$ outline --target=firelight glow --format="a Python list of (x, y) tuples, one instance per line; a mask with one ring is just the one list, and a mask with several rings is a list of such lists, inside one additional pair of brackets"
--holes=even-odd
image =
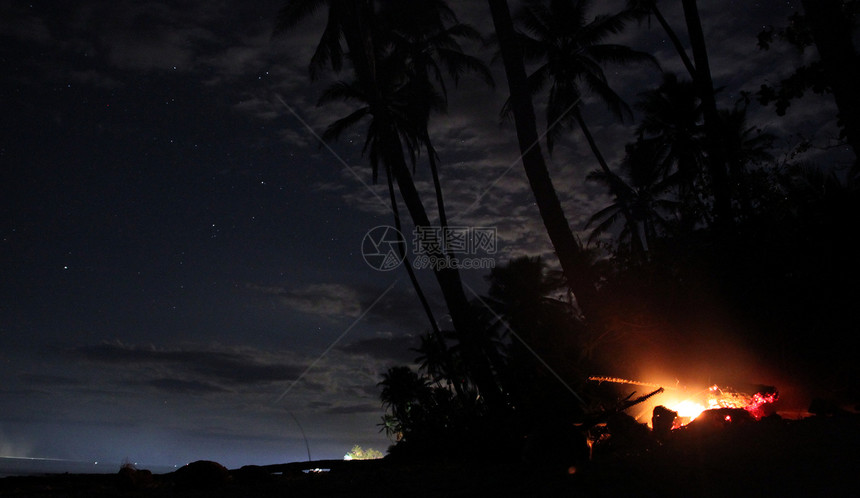
[[(706, 404), (698, 402), (688, 398), (677, 403), (666, 403), (666, 407), (678, 413), (678, 418), (684, 420), (676, 426), (683, 426), (694, 420), (704, 411), (709, 409), (730, 408), (738, 408), (746, 410), (757, 420), (763, 416), (763, 405), (775, 402), (779, 396), (776, 392), (768, 393), (756, 393), (752, 395), (743, 394), (730, 389), (723, 389), (715, 384), (706, 390), (707, 394)], [(730, 417), (726, 417), (726, 421), (731, 421)]]
[(707, 409), (703, 404), (690, 400), (684, 400), (677, 404), (669, 407), (672, 410), (677, 412), (679, 417), (687, 418), (692, 421)]

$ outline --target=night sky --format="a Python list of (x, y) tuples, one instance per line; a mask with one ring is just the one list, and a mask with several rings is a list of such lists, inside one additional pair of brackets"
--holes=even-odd
[[(230, 467), (307, 459), (303, 428), (313, 458), (341, 458), (355, 443), (383, 450), (390, 444), (377, 426), (382, 413), (376, 384), (387, 367), (410, 362), (426, 322), (403, 269), (383, 273), (368, 266), (361, 255), (362, 239), (371, 228), (392, 223), (384, 183), (372, 187), (360, 127), (327, 150), (314, 138), (332, 121), (349, 113), (349, 104), (316, 107), (316, 100), (329, 79), (311, 83), (306, 67), (325, 22), (321, 12), (286, 37), (271, 38), (279, 1), (101, 1), (61, 2), (0, 2), (0, 101), (3, 127), (0, 136), (0, 456), (42, 457), (174, 465), (200, 459), (216, 460)], [(498, 88), (490, 89), (471, 76), (452, 94), (448, 115), (435, 117), (431, 133), (441, 156), (443, 181), (452, 225), (497, 228), (497, 265), (516, 255), (552, 255), (519, 162), (513, 126), (497, 118), (506, 90), (501, 66), (493, 66)], [(784, 25), (796, 2), (702, 2), (700, 6), (721, 106), (731, 106), (741, 92), (785, 76), (800, 59), (787, 47), (757, 51), (755, 36), (765, 24)], [(552, 156), (551, 171), (573, 228), (580, 231), (588, 217), (606, 204), (606, 197), (583, 179), (596, 165), (579, 135), (567, 135)], [(751, 122), (778, 136), (776, 156), (789, 152), (801, 129), (824, 147), (836, 134), (831, 100), (811, 95), (780, 120), (770, 109), (751, 107)], [(601, 104), (586, 105), (586, 113), (610, 163), (617, 164), (636, 124), (611, 122)], [(675, 53), (656, 23), (630, 26), (616, 41), (653, 53), (668, 71), (682, 70)], [(648, 67), (608, 68), (613, 84), (630, 99), (660, 82), (660, 72)], [(461, 19), (490, 35), (489, 13), (485, 1), (451, 2)], [(430, 212), (435, 210), (428, 168), (420, 162), (415, 177)], [(482, 271), (463, 272), (469, 294), (486, 290)], [(684, 33), (680, 7), (667, 3), (664, 11), (677, 30)], [(431, 273), (418, 272), (445, 322)], [(489, 62), (492, 48), (467, 47)], [(809, 159), (826, 153), (813, 147)]]

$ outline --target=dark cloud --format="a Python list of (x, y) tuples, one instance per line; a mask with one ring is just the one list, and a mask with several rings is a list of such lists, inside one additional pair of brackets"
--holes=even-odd
[(272, 358), (263, 359), (255, 357), (247, 352), (207, 350), (160, 349), (153, 347), (140, 347), (114, 343), (104, 343), (99, 345), (78, 347), (72, 351), (72, 355), (94, 362), (128, 366), (135, 365), (160, 365), (174, 371), (188, 372), (212, 381), (233, 384), (256, 384), (273, 382), (290, 381), (296, 380), (304, 368), (296, 365), (274, 363)]
[(205, 394), (222, 392), (226, 392), (226, 390), (215, 385), (204, 382), (167, 378), (149, 380), (145, 384), (160, 390), (173, 393), (192, 394)]
[(419, 354), (411, 350), (419, 345), (418, 339), (414, 336), (403, 336), (377, 337), (359, 340), (346, 345), (340, 348), (342, 352), (354, 355), (365, 355), (380, 360), (398, 363), (412, 363), (417, 355)]
[(83, 381), (68, 376), (36, 373), (20, 373), (17, 378), (26, 384), (42, 386), (75, 386), (82, 385)]
[(362, 308), (362, 304), (356, 289), (346, 284), (326, 284), (314, 284), (298, 287), (274, 286), (265, 286), (254, 284), (247, 284), (246, 288), (253, 293), (263, 297), (270, 298), (274, 297), (284, 308), (298, 312), (329, 317), (345, 316), (354, 318), (360, 315)]
[(326, 413), (334, 415), (348, 415), (368, 413), (380, 413), (380, 405), (369, 403), (367, 404), (352, 405), (332, 407), (325, 411)]

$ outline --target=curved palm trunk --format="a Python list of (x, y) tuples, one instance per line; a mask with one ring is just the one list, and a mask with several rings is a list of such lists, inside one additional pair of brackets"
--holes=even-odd
[[(402, 257), (411, 282), (431, 326), (432, 332), (437, 339), (443, 351), (444, 358), (445, 376), (449, 384), (453, 384), (456, 393), (459, 398), (464, 399), (464, 393), (460, 382), (452, 378), (453, 369), (451, 366), (451, 359), (447, 352), (444, 336), (438, 325), (428, 301), (419, 283), (412, 267), (405, 253), (402, 243), (399, 248)], [(402, 236), (402, 231), (401, 222), (394, 189), (392, 169), (386, 165), (386, 176), (391, 206), (395, 221), (395, 227), (398, 232), (398, 237)], [(404, 244), (406, 243), (400, 239)]]
[[(439, 266), (433, 266), (433, 270), (451, 316), (458, 340), (464, 349), (473, 379), (489, 405), (499, 405), (501, 401), (501, 394), (487, 359), (483, 354), (477, 337), (475, 321), (469, 302), (465, 294), (459, 272), (453, 265), (444, 264)], [(399, 137), (392, 125), (384, 126), (386, 132), (384, 158), (388, 168), (390, 167), (404, 202), (416, 227), (431, 227), (430, 222), (412, 178), (404, 157)], [(448, 255), (439, 246), (428, 246), (428, 252), (439, 261), (449, 261)], [(383, 116), (376, 119), (385, 119)]]
[[(613, 174), (610, 169), (602, 153), (596, 143), (581, 113), (575, 109), (574, 114), (575, 118), (583, 133), (592, 152), (595, 156), (602, 170), (607, 176), (607, 178), (612, 178)], [(645, 255), (645, 248), (639, 230), (638, 226), (628, 207), (623, 202), (620, 207), (624, 217), (630, 222), (635, 229), (631, 235), (634, 242), (634, 247), (639, 254)]]
[[(431, 227), (430, 222), (407, 165), (398, 133), (391, 119), (387, 114), (376, 76), (375, 67), (376, 54), (374, 50), (371, 30), (372, 6), (368, 0), (340, 0), (346, 3), (348, 15), (343, 25), (344, 36), (357, 77), (373, 96), (371, 106), (375, 109), (374, 116), (383, 131), (383, 160), (396, 182), (402, 198), (416, 227)], [(449, 311), (458, 339), (466, 352), (474, 381), (489, 405), (501, 404), (501, 393), (486, 359), (482, 357), (479, 345), (476, 340), (469, 302), (465, 294), (458, 270), (450, 265), (446, 264), (442, 267), (433, 266), (433, 270)], [(431, 255), (442, 261), (450, 261), (440, 247), (430, 247)]]
[(437, 207), (439, 215), (440, 225), (444, 230), (448, 225), (447, 217), (445, 209), (440, 180), (439, 177), (435, 151), (430, 142), (429, 136), (426, 137), (429, 163), (436, 196)]
[(576, 298), (581, 311), (586, 317), (593, 299), (594, 289), (586, 279), (578, 243), (571, 230), (550, 177), (540, 148), (534, 109), (529, 92), (521, 47), (516, 39), (509, 8), (506, 0), (488, 0), (500, 47), (510, 93), (510, 98), (523, 165), (542, 219), (567, 281)]
[(662, 28), (669, 38), (679, 55), (691, 78), (696, 79), (696, 70), (685, 49), (680, 39), (668, 23), (654, 2), (651, 9)]
[(386, 174), (391, 206), (399, 241), (398, 248), (411, 282), (430, 324), (432, 331), (437, 337), (441, 337), (441, 332), (436, 321), (431, 308), (429, 304), (405, 252), (405, 241), (402, 240), (402, 228), (390, 168), (386, 167)]

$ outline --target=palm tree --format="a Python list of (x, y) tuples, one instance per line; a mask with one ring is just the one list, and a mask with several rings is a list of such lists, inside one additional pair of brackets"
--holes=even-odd
[(705, 131), (707, 138), (706, 146), (708, 153), (707, 164), (713, 191), (714, 203), (714, 210), (716, 227), (723, 231), (733, 224), (731, 212), (731, 194), (722, 139), (723, 127), (718, 113), (714, 96), (715, 92), (712, 79), (704, 36), (696, 0), (682, 0), (691, 48), (696, 69), (693, 79), (702, 103)]
[[(458, 40), (482, 41), (482, 35), (470, 25), (460, 23), (454, 13), (444, 2), (437, 0), (427, 0), (408, 2), (389, 0), (384, 2), (381, 14), (387, 37), (395, 58), (400, 59), (413, 84), (424, 87), (424, 91), (435, 98), (443, 111), (446, 106), (448, 95), (445, 74), (457, 85), (464, 72), (476, 73), (489, 87), (495, 86), (491, 73), (481, 60), (464, 52)], [(417, 141), (425, 147), (435, 190), (440, 223), (442, 229), (448, 225), (438, 170), (438, 156), (428, 133), (429, 112), (423, 115), (424, 123), (416, 129), (419, 134)], [(410, 150), (414, 166), (416, 150)]]
[(559, 298), (559, 293), (565, 286), (564, 278), (556, 272), (550, 272), (540, 257), (520, 257), (512, 260), (502, 267), (494, 268), (487, 278), (490, 285), (485, 301), (494, 310), (488, 324), (488, 344), (499, 351), (497, 360), (505, 366), (503, 378), (513, 406), (518, 410), (551, 411), (563, 405), (570, 408), (580, 401), (579, 395), (572, 391), (573, 397), (568, 396), (561, 387), (570, 388), (568, 383), (580, 365), (574, 360), (581, 352), (578, 346), (584, 337), (582, 323), (571, 302)]
[(518, 17), (524, 32), (521, 37), (527, 61), (541, 63), (528, 78), (529, 90), (535, 95), (549, 86), (546, 108), (547, 130), (546, 137), (548, 149), (552, 151), (554, 143), (566, 126), (576, 122), (603, 170), (608, 173), (609, 168), (584, 119), (582, 112), (584, 89), (594, 94), (604, 102), (615, 117), (622, 119), (633, 114), (630, 108), (610, 86), (602, 68), (607, 63), (625, 64), (647, 62), (657, 65), (656, 60), (650, 55), (622, 45), (602, 43), (607, 37), (622, 31), (627, 21), (633, 19), (633, 13), (627, 10), (611, 15), (599, 15), (586, 23), (591, 0), (528, 0)]
[(731, 209), (731, 193), (726, 161), (723, 152), (720, 117), (717, 111), (714, 95), (714, 89), (703, 31), (696, 0), (681, 0), (693, 59), (691, 60), (679, 38), (658, 9), (656, 0), (629, 0), (627, 5), (640, 19), (653, 13), (673, 44), (695, 85), (696, 90), (702, 104), (707, 140), (708, 159), (706, 163), (711, 180), (714, 197), (714, 212), (719, 227), (726, 227), (732, 224)]
[(749, 126), (747, 118), (747, 110), (745, 106), (736, 106), (732, 110), (720, 110), (721, 122), (724, 128), (723, 139), (731, 186), (740, 206), (740, 212), (745, 217), (749, 217), (752, 213), (751, 187), (747, 185), (748, 167), (752, 165), (761, 164), (774, 160), (772, 155), (768, 151), (776, 137), (772, 134), (764, 132), (755, 126)]
[[(390, 367), (377, 385), (382, 387), (380, 398), (385, 408), (390, 410), (393, 417), (399, 424), (399, 431), (406, 433), (420, 423), (423, 416), (422, 411), (426, 409), (431, 396), (431, 392), (426, 380), (406, 366)], [(385, 427), (392, 425), (388, 422)]]
[[(681, 229), (688, 231), (701, 221), (709, 222), (714, 218), (707, 207), (706, 194), (714, 192), (713, 179), (706, 166), (709, 160), (708, 137), (704, 122), (702, 103), (694, 83), (688, 80), (679, 80), (674, 74), (666, 73), (659, 88), (641, 93), (636, 108), (644, 114), (638, 129), (636, 148), (652, 150), (653, 164), (647, 161), (634, 161), (627, 165), (631, 171), (641, 170), (646, 175), (656, 167), (661, 177), (676, 188), (681, 209)], [(748, 212), (749, 200), (742, 185), (747, 165), (768, 161), (772, 157), (766, 152), (773, 140), (773, 136), (747, 124), (745, 107), (737, 106), (733, 109), (720, 111), (722, 154), (728, 164), (734, 188), (743, 209)]]
[(596, 224), (589, 238), (590, 243), (600, 235), (607, 232), (621, 220), (622, 228), (617, 237), (619, 253), (629, 253), (634, 263), (644, 261), (659, 235), (667, 231), (670, 223), (666, 216), (677, 212), (678, 202), (664, 197), (672, 185), (671, 179), (666, 179), (653, 148), (654, 142), (640, 141), (627, 146), (627, 154), (621, 166), (630, 174), (630, 184), (618, 175), (601, 171), (595, 171), (589, 174), (588, 179), (604, 184), (613, 197), (613, 203), (599, 211), (591, 217), (586, 227)]
[[(543, 356), (559, 354), (561, 350), (546, 347), (554, 338), (570, 329), (570, 325), (579, 319), (568, 304), (552, 296), (564, 288), (564, 280), (549, 272), (541, 257), (521, 257), (512, 260), (504, 266), (492, 269), (486, 280), (490, 283), (486, 300), (505, 324), (498, 323), (494, 324), (503, 329), (509, 327), (524, 341)], [(514, 349), (522, 349), (517, 340), (513, 340), (510, 345)]]
[[(688, 80), (679, 80), (673, 73), (666, 73), (660, 86), (656, 89), (641, 93), (636, 107), (644, 115), (637, 129), (637, 149), (640, 156), (627, 164), (632, 173), (647, 176), (653, 171), (659, 174), (660, 179), (667, 182), (676, 189), (681, 211), (681, 230), (691, 231), (698, 222), (710, 219), (703, 194), (706, 183), (704, 172), (707, 154), (705, 143), (707, 139), (702, 121), (701, 101), (692, 82)], [(642, 155), (646, 150), (650, 152), (651, 160), (646, 160)]]
[(287, 0), (278, 14), (274, 34), (282, 34), (290, 30), (321, 7), (328, 6), (326, 26), (308, 67), (313, 80), (317, 77), (320, 71), (329, 65), (338, 73), (343, 67), (344, 52), (341, 39), (345, 39), (349, 52), (349, 58), (359, 78), (368, 81), (376, 80), (373, 62), (372, 11), (373, 6), (371, 0)]
[[(335, 138), (350, 126), (368, 119), (365, 149), (370, 159), (375, 181), (381, 163), (385, 165), (385, 171), (392, 176), (416, 227), (431, 227), (430, 222), (406, 161), (404, 146), (412, 154), (426, 134), (418, 131), (427, 122), (424, 118), (440, 100), (428, 97), (427, 87), (411, 76), (402, 63), (385, 44), (386, 37), (377, 28), (379, 19), (372, 3), (366, 0), (288, 0), (279, 19), (279, 30), (287, 29), (297, 23), (296, 17), (305, 16), (324, 3), (329, 6), (329, 18), (319, 50), (323, 55), (317, 60), (334, 61), (332, 54), (341, 53), (340, 36), (345, 40), (355, 75), (354, 82), (339, 82), (328, 89), (320, 99), (321, 103), (337, 99), (359, 102), (361, 107), (327, 128), (324, 138)], [(482, 359), (470, 334), (475, 328), (458, 270), (451, 265), (433, 268), (460, 342), (464, 347), (474, 380), (489, 402), (498, 399), (497, 385), (486, 362)], [(445, 260), (448, 256), (440, 246), (429, 246), (428, 251), (435, 257)]]
[(682, 62), (689, 74), (691, 78), (695, 78), (695, 67), (692, 61), (687, 54), (682, 42), (677, 34), (668, 23), (657, 5), (657, 0), (629, 0), (627, 3), (627, 9), (633, 12), (637, 18), (643, 18), (648, 17), (650, 23), (650, 16), (653, 14), (661, 26), (675, 48)]
[(448, 366), (450, 356), (447, 347), (441, 334), (431, 333), (420, 335), (420, 346), (413, 350), (421, 355), (414, 361), (419, 364), (419, 368), (427, 374), (434, 383), (440, 385), (443, 380), (449, 384), (453, 384), (450, 379), (451, 372)]
[(581, 312), (587, 316), (596, 291), (593, 281), (586, 278), (588, 262), (577, 239), (571, 230), (549, 173), (540, 147), (535, 114), (527, 79), (522, 47), (515, 31), (507, 0), (488, 0), (505, 72), (510, 94), (509, 108), (514, 117), (515, 126), (522, 163), (544, 225), (563, 271), (567, 284), (575, 296)]

